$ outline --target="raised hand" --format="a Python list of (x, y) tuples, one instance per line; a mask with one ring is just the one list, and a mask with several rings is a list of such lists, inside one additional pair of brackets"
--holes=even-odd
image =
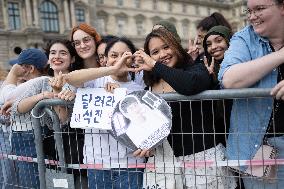
[(65, 89), (63, 90), (58, 94), (58, 98), (63, 99), (61, 100), (71, 101), (75, 99), (76, 95), (77, 94), (72, 91), (67, 89)]
[(145, 150), (140, 149), (136, 150), (134, 153), (133, 151), (133, 156), (136, 157), (149, 157), (154, 155), (154, 154), (153, 150), (151, 150), (143, 149)]
[(43, 92), (39, 94), (38, 94), (41, 98), (41, 100), (46, 99), (50, 99), (59, 97), (58, 96), (58, 94), (53, 92), (47, 91), (45, 91)]
[(119, 84), (115, 83), (107, 82), (105, 88), (106, 91), (109, 92), (114, 93), (114, 89), (118, 88), (121, 86)]
[(204, 64), (206, 67), (210, 75), (213, 74), (214, 74), (214, 71), (215, 61), (213, 56), (212, 59), (210, 66), (209, 65), (208, 60), (206, 56), (204, 56)]
[(15, 100), (8, 100), (10, 101), (6, 101), (1, 108), (0, 113), (1, 114), (5, 116), (10, 116), (11, 108), (14, 101)]
[(284, 80), (283, 80), (277, 84), (271, 91), (270, 94), (276, 98), (278, 100), (284, 100)]
[(20, 64), (17, 64), (13, 65), (5, 80), (5, 83), (10, 84), (15, 84), (15, 85), (19, 82), (23, 82), (27, 80), (27, 76), (29, 75), (29, 70), (24, 66), (18, 65)]
[(120, 59), (116, 62), (115, 63), (114, 65), (106, 65), (109, 66), (113, 66), (118, 73), (121, 72), (121, 73), (128, 72), (134, 72), (135, 70), (135, 69), (131, 67), (132, 59), (132, 53), (127, 51), (125, 52), (124, 52)]
[(49, 84), (52, 88), (54, 92), (59, 93), (62, 89), (62, 88), (66, 82), (65, 81), (65, 80), (61, 71), (60, 71), (58, 75), (59, 76), (56, 76), (52, 78), (51, 79), (50, 77)]
[(18, 64), (14, 64), (11, 69), (10, 72), (11, 72), (17, 77), (24, 77), (26, 75), (26, 71), (22, 66)]
[(139, 64), (143, 64), (144, 62), (143, 58), (139, 56), (134, 56), (134, 62), (132, 66), (135, 68), (139, 67)]
[(147, 54), (141, 49), (139, 50), (134, 53), (134, 57), (137, 58), (143, 59), (143, 61), (137, 61), (136, 68), (135, 67), (135, 72), (138, 72), (142, 70), (149, 71), (151, 71), (155, 65), (156, 63), (156, 61), (154, 60)]
[(188, 51), (187, 53), (191, 56), (193, 60), (196, 60), (197, 56), (198, 58), (199, 53), (199, 49), (197, 45), (198, 36), (196, 36), (193, 42), (191, 41), (193, 40), (189, 39), (188, 46)]

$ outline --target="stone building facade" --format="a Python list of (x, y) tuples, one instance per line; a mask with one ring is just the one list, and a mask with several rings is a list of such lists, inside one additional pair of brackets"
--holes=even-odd
[(100, 34), (110, 34), (129, 37), (135, 43), (137, 47), (142, 47), (145, 37), (151, 30), (154, 23), (161, 19), (166, 19), (173, 23), (177, 28), (178, 32), (182, 39), (182, 42), (185, 47), (189, 38), (193, 38), (196, 33), (196, 24), (203, 18), (217, 11), (222, 13), (230, 22), (236, 31), (245, 25), (245, 16), (242, 14), (244, 6), (244, 0), (0, 0), (0, 65), (4, 65), (4, 67), (8, 68), (7, 62), (11, 59), (16, 57), (21, 50), (30, 47), (43, 48), (48, 41), (55, 38), (65, 38), (69, 37), (70, 29), (74, 26), (81, 22), (86, 22), (96, 27)]

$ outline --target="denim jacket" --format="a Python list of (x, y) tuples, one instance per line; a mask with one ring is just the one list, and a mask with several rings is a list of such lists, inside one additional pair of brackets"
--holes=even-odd
[[(234, 100), (231, 114), (230, 127), (230, 131), (227, 143), (227, 158), (231, 160), (247, 160), (252, 159), (256, 152), (259, 148), (263, 141), (269, 122), (273, 107), (273, 99), (271, 98), (261, 98), (239, 99)], [(230, 42), (230, 46), (226, 53), (219, 72), (218, 78), (223, 88), (222, 81), (223, 75), (230, 66), (256, 59), (271, 53), (272, 50), (267, 39), (263, 38), (256, 34), (251, 26), (247, 26), (233, 36)], [(272, 72), (268, 74), (250, 88), (269, 88), (274, 87), (277, 83), (278, 71), (276, 67)]]

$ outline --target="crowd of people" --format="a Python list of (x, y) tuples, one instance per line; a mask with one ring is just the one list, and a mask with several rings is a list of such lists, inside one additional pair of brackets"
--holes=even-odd
[[(164, 20), (155, 23), (150, 33), (146, 36), (144, 46), (137, 48), (129, 38), (109, 35), (103, 37), (90, 25), (82, 23), (72, 29), (70, 39), (55, 39), (42, 50), (31, 48), (23, 50), (17, 58), (9, 63), (13, 64), (9, 72), (1, 69), (0, 76), (2, 84), (0, 93), (1, 115), (0, 140), (0, 153), (36, 158), (32, 119), (33, 115), (32, 108), (43, 99), (60, 99), (68, 101), (74, 100), (77, 88), (104, 88), (111, 93), (117, 88), (126, 88), (127, 93), (142, 90), (147, 90), (157, 94), (170, 93), (174, 92), (185, 95), (193, 95), (209, 89), (272, 88), (271, 95), (275, 98), (258, 98), (217, 101), (212, 100), (192, 101), (172, 101), (168, 103), (172, 111), (172, 129), (166, 140), (154, 149), (138, 149), (133, 151), (118, 142), (106, 129), (70, 129), (70, 122), (72, 108), (61, 105), (52, 107), (60, 119), (66, 163), (103, 164), (134, 164), (145, 163), (159, 151), (163, 151), (163, 146), (168, 146), (165, 152), (173, 155), (172, 161), (179, 163), (197, 161), (252, 160), (262, 145), (268, 144), (277, 149), (277, 159), (284, 159), (284, 130), (281, 126), (284, 110), (284, 83), (283, 79), (284, 69), (284, 0), (248, 0), (246, 12), (249, 25), (233, 34), (230, 24), (220, 13), (216, 12), (200, 21), (196, 28), (197, 34), (194, 40), (190, 40), (187, 49), (182, 48), (180, 37), (174, 25)], [(166, 180), (160, 178), (160, 174), (156, 175), (155, 182), (147, 182), (144, 169), (124, 167), (103, 169), (87, 169), (87, 171), (70, 171), (74, 176), (76, 188), (102, 189), (117, 188), (141, 189), (168, 188), (209, 189), (220, 188), (273, 189), (280, 188), (284, 183), (284, 167), (280, 165), (273, 165), (276, 169), (276, 177), (272, 179), (262, 179), (244, 174), (245, 166), (240, 166), (237, 171), (226, 166), (177, 167), (173, 174), (177, 173), (180, 178), (165, 176)], [(3, 158), (0, 162), (0, 188), (39, 188), (37, 164), (23, 161), (13, 161)], [(47, 158), (56, 160), (57, 156), (53, 138), (52, 120), (44, 114), (40, 117), (44, 139), (44, 151)], [(155, 158), (156, 163), (164, 163), (163, 158)]]

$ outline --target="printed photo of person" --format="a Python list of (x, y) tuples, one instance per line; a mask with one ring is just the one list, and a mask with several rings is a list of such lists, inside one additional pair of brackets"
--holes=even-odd
[[(170, 121), (160, 110), (156, 108), (150, 107), (146, 104), (142, 102), (134, 95), (127, 95), (124, 99), (119, 102), (119, 110), (122, 115), (129, 121), (125, 126), (125, 132), (134, 144), (139, 148), (142, 146), (149, 148), (153, 147), (157, 143), (164, 139), (167, 136), (161, 135), (156, 135), (157, 131), (161, 132), (161, 130), (166, 130), (166, 132), (162, 132), (166, 135), (169, 134), (170, 130), (168, 126), (169, 126)], [(146, 146), (141, 144), (147, 144)]]

